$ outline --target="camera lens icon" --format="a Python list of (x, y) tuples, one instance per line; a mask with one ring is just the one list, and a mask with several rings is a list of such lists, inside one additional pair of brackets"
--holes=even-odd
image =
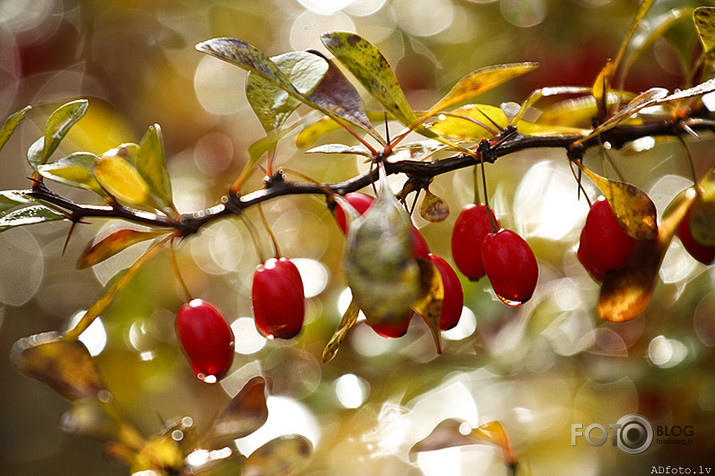
[(634, 455), (640, 454), (646, 451), (652, 443), (654, 438), (653, 428), (649, 420), (638, 414), (629, 414), (622, 417), (617, 423), (617, 445), (620, 450), (627, 454)]

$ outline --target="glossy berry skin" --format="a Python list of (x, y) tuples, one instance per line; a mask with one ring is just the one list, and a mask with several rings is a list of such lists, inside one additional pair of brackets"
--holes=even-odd
[(482, 259), (481, 248), (484, 237), (493, 231), (488, 213), (492, 216), (497, 227), (499, 227), (499, 223), (493, 212), (485, 204), (467, 204), (460, 212), (455, 222), (451, 239), (452, 256), (458, 269), (468, 278), (474, 281), (478, 280), (485, 275)]
[(235, 342), (233, 333), (229, 325), (219, 311), (209, 303), (200, 299), (193, 299), (181, 307), (176, 315), (175, 328), (178, 339), (195, 375), (201, 380), (208, 383), (213, 383), (225, 375), (233, 363)]
[(269, 339), (277, 338), (289, 339), (297, 335), (301, 330), (304, 322), (305, 310), (305, 300), (303, 284), (298, 269), (290, 260), (283, 258), (271, 258), (256, 268), (253, 278), (252, 291), (252, 304), (255, 323), (258, 330)]
[[(361, 215), (372, 205), (374, 198), (365, 194), (357, 192), (349, 192), (344, 197), (355, 209)], [(429, 252), (429, 248), (424, 238), (418, 230), (414, 226), (410, 229), (412, 234), (413, 252), (415, 258), (422, 258), (426, 259)], [(335, 207), (335, 218), (343, 233), (347, 235), (348, 226), (346, 214), (339, 204)]]
[(604, 197), (600, 197), (590, 208), (580, 239), (578, 254), (579, 259), (591, 276), (599, 282), (603, 280), (608, 272), (622, 269), (629, 261), (634, 251), (637, 240), (626, 233), (615, 218), (610, 205)]
[(440, 319), (440, 330), (448, 330), (456, 326), (461, 316), (463, 305), (463, 291), (457, 275), (450, 265), (442, 258), (433, 254), (429, 254), (428, 259), (432, 262), (439, 272), (442, 279), (444, 290), (444, 297)]
[(398, 338), (404, 336), (408, 329), (413, 313), (413, 311), (409, 311), (405, 318), (397, 322), (381, 323), (366, 321), (375, 332), (379, 335), (386, 338)]
[(501, 229), (494, 233), (489, 233), (484, 239), (482, 245), (482, 259), (485, 271), (496, 294), (508, 305), (520, 305), (530, 299), (536, 286), (538, 275), (538, 266), (533, 252), (526, 241), (515, 232), (505, 229)]
[(693, 258), (706, 265), (712, 264), (715, 260), (715, 246), (711, 246), (705, 245), (699, 242), (693, 237), (690, 225), (690, 217), (692, 209), (691, 205), (687, 211), (685, 216), (676, 229), (676, 234), (684, 247)]

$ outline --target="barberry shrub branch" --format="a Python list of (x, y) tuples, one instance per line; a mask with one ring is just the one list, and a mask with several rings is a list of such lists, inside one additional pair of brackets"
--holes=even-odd
[[(104, 387), (89, 356), (77, 347), (79, 334), (106, 308), (143, 264), (167, 246), (176, 244), (218, 220), (238, 215), (266, 201), (299, 194), (325, 195), (328, 208), (344, 207), (341, 226), (347, 237), (346, 268), (354, 298), (323, 354), (324, 362), (332, 359), (362, 310), (376, 333), (393, 337), (403, 334), (414, 312), (425, 318), (440, 350), (440, 331), (455, 325), (462, 298), (455, 273), (443, 259), (434, 255), (411, 223), (406, 203), (410, 193), (426, 195), (420, 213), (429, 223), (445, 220), (450, 206), (428, 189), (433, 178), (479, 164), (490, 164), (515, 152), (545, 148), (564, 149), (564, 166), (574, 169), (574, 200), (583, 176), (596, 185), (609, 207), (596, 200), (600, 221), (609, 220), (630, 245), (616, 265), (602, 263), (589, 226), (582, 235), (579, 259), (601, 285), (598, 313), (602, 319), (621, 323), (641, 315), (650, 300), (660, 265), (674, 235), (693, 242), (698, 260), (710, 265), (714, 239), (715, 167), (674, 198), (658, 224), (655, 206), (646, 193), (626, 181), (610, 179), (583, 165), (587, 150), (607, 147), (618, 149), (644, 137), (701, 137), (715, 128), (715, 121), (702, 96), (715, 92), (715, 80), (710, 78), (715, 60), (715, 8), (701, 7), (692, 11), (693, 26), (700, 38), (699, 57), (687, 67), (689, 82), (676, 92), (657, 87), (642, 91), (626, 91), (620, 86), (638, 48), (629, 54), (630, 41), (653, 1), (643, 1), (615, 59), (606, 63), (589, 88), (556, 85), (540, 88), (521, 103), (506, 102), (499, 106), (464, 102), (539, 67), (531, 61), (479, 68), (461, 79), (427, 111), (413, 111), (386, 57), (371, 42), (353, 33), (328, 32), (320, 38), (334, 60), (314, 51), (288, 52), (271, 58), (250, 43), (234, 38), (213, 38), (196, 45), (197, 50), (247, 70), (246, 96), (266, 134), (249, 147), (249, 160), (222, 197), (206, 209), (181, 214), (174, 203), (160, 125), (151, 125), (137, 143), (127, 142), (98, 155), (80, 150), (55, 159), (66, 134), (86, 113), (89, 103), (81, 98), (62, 105), (49, 116), (43, 134), (28, 148), (27, 159), (31, 172), (29, 188), (0, 191), (0, 231), (41, 222), (71, 222), (71, 231), (95, 217), (148, 226), (149, 230), (120, 229), (86, 248), (79, 257), (78, 268), (93, 266), (136, 243), (154, 241), (153, 246), (91, 306), (78, 325), (62, 335), (50, 334), (23, 339), (15, 347), (12, 358), (20, 371), (46, 382), (75, 403), (96, 408), (114, 418), (113, 429), (100, 435), (109, 441), (107, 450), (121, 456), (134, 470), (201, 471), (202, 467), (187, 467), (187, 455), (206, 448), (217, 448), (220, 440), (253, 432), (265, 422), (265, 381), (251, 380), (221, 416), (211, 433), (195, 439), (187, 450), (165, 436), (178, 427), (191, 434), (191, 424), (172, 422), (155, 436), (144, 439), (108, 404)], [(453, 257), (463, 273), (474, 280), (486, 274), (503, 301), (518, 305), (530, 298), (538, 276), (537, 262), (527, 243), (513, 231), (502, 229), (485, 207), (476, 265), (462, 269), (463, 242), (453, 243)], [(252, 300), (257, 323), (264, 336), (291, 339), (303, 327), (303, 289), (299, 272), (287, 258), (277, 256), (256, 267)], [(185, 354), (202, 381), (215, 381), (228, 371), (233, 358), (233, 337), (218, 309), (197, 298), (186, 305), (176, 326)], [(342, 182), (327, 183), (293, 180), (274, 166), (278, 141), (287, 139), (299, 128), (295, 141), (310, 154), (330, 153), (365, 157), (371, 169)], [(253, 460), (238, 457), (235, 452), (221, 453), (201, 464), (239, 464), (247, 471), (278, 448), (295, 470), (305, 465), (311, 444), (297, 436), (269, 442)], [(480, 437), (503, 448), (508, 467), (517, 463), (502, 426), (496, 421), (475, 429), (468, 437), (452, 435), (453, 444), (467, 444)], [(9, 117), (0, 130), (0, 149), (30, 112), (30, 105)], [(81, 189), (95, 196), (83, 204), (52, 190), (51, 181)], [(372, 112), (337, 64), (349, 72), (383, 110)], [(544, 98), (560, 96), (581, 99), (572, 103), (568, 114), (556, 113)], [(503, 268), (512, 264), (529, 266), (528, 282), (515, 282)], [(316, 141), (335, 129), (345, 130), (346, 142), (314, 146)], [(349, 194), (380, 181), (376, 203)], [(382, 121), (398, 122), (404, 129), (391, 139), (376, 130)], [(301, 105), (318, 112), (322, 118), (310, 123), (305, 118), (288, 122)], [(393, 196), (384, 177), (398, 174), (405, 178), (403, 190)], [(262, 187), (246, 191), (248, 177), (265, 171)], [(208, 316), (212, 329), (221, 329), (221, 339), (207, 339), (203, 316)], [(437, 449), (428, 437), (414, 451)], [(496, 248), (510, 250), (504, 261), (495, 261)], [(591, 117), (588, 126), (570, 117)], [(79, 433), (93, 434), (94, 421)], [(290, 305), (280, 304), (281, 296), (292, 296)], [(204, 354), (204, 345), (223, 347)], [(380, 304), (370, 301), (377, 294), (382, 296)]]

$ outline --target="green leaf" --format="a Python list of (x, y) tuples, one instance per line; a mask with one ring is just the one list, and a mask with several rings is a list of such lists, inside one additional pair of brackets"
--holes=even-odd
[(296, 435), (285, 435), (271, 440), (253, 452), (247, 459), (242, 473), (246, 476), (273, 475), (291, 475), (298, 474), (307, 467), (312, 457), (313, 449), (311, 442), (305, 436), (294, 434)]
[(701, 196), (696, 199), (693, 205), (690, 215), (690, 226), (692, 235), (695, 240), (707, 246), (715, 246), (715, 168), (711, 168), (709, 173), (702, 178), (699, 183), (699, 187), (701, 191)]
[(53, 152), (55, 151), (70, 129), (77, 121), (83, 117), (87, 110), (88, 104), (88, 100), (77, 100), (63, 105), (54, 111), (49, 118), (46, 124), (42, 147), (42, 152), (28, 157), (33, 170), (37, 170), (38, 166), (45, 164)]
[(120, 229), (103, 238), (103, 239), (87, 247), (81, 254), (76, 265), (77, 269), (83, 269), (87, 267), (93, 266), (107, 259), (125, 249), (135, 244), (152, 239), (167, 233), (166, 231), (145, 231), (130, 229)]
[(0, 214), (1, 214), (19, 205), (25, 204), (34, 201), (28, 194), (29, 191), (23, 190), (7, 190), (5, 191), (0, 191)]
[(122, 149), (113, 149), (102, 155), (96, 162), (94, 166), (94, 174), (98, 182), (107, 193), (121, 201), (134, 205), (143, 206), (147, 206), (150, 200), (149, 187), (141, 175), (133, 165), (121, 155)]
[(410, 218), (391, 190), (382, 167), (381, 169), (380, 188), (377, 196), (371, 207), (348, 228), (345, 256), (345, 271), (348, 285), (358, 306), (364, 313), (369, 323), (390, 324), (404, 320), (414, 300), (419, 297), (419, 266), (412, 252), (412, 235)]
[[(246, 82), (246, 94), (250, 105), (258, 117), (265, 130), (269, 131), (282, 126), (290, 115), (304, 102), (287, 93), (284, 89), (261, 75), (250, 72)], [(328, 69), (328, 63), (320, 56), (306, 52), (290, 52), (270, 58), (270, 59), (279, 69), (301, 95), (306, 96), (312, 93), (323, 78)]]
[(100, 391), (106, 390), (104, 383), (96, 366), (85, 346), (79, 340), (66, 340), (53, 331), (22, 338), (13, 345), (11, 352), (11, 360), (20, 372), (45, 383), (51, 387), (62, 396), (71, 400), (77, 400), (83, 398), (95, 398)]
[(0, 215), (0, 232), (4, 231), (13, 227), (22, 226), (51, 221), (63, 220), (68, 217), (51, 209), (43, 205), (35, 204), (18, 209), (9, 211)]
[(137, 170), (148, 185), (150, 193), (152, 194), (160, 208), (167, 214), (178, 215), (173, 200), (170, 178), (165, 166), (165, 152), (163, 138), (159, 124), (151, 125), (140, 141), (135, 161)]
[(93, 170), (95, 162), (98, 158), (96, 155), (85, 152), (78, 152), (48, 164), (38, 166), (37, 170), (43, 177), (66, 185), (90, 190), (104, 196), (104, 191), (95, 179)]
[(418, 122), (418, 118), (409, 105), (405, 96), (390, 65), (378, 49), (373, 44), (356, 34), (347, 32), (329, 32), (321, 34), (321, 40), (323, 44), (356, 78), (381, 105), (400, 122), (407, 127), (411, 127)]
[(1, 150), (27, 113), (31, 108), (29, 105), (24, 108), (14, 113), (6, 119), (3, 125), (0, 129), (0, 150)]
[(577, 162), (579, 167), (594, 183), (601, 191), (609, 203), (617, 220), (626, 233), (635, 238), (641, 240), (654, 239), (658, 234), (658, 230), (656, 208), (654, 204), (645, 192), (630, 184), (605, 178), (599, 175)]
[(705, 53), (709, 60), (715, 60), (715, 7), (710, 7), (702, 6), (695, 9), (693, 13), (693, 20)]
[(229, 443), (238, 438), (244, 437), (258, 430), (268, 419), (268, 410), (266, 402), (266, 379), (260, 376), (256, 376), (249, 380), (235, 397), (231, 401), (218, 417), (214, 420), (210, 437), (213, 443)]
[(486, 91), (498, 86), (507, 81), (522, 75), (538, 67), (538, 63), (532, 63), (527, 62), (523, 63), (506, 64), (482, 68), (468, 74), (459, 80), (451, 90), (424, 114), (423, 118), (427, 118), (458, 103), (471, 98)]
[(341, 322), (323, 351), (322, 356), (323, 363), (326, 363), (332, 360), (336, 354), (340, 346), (346, 337), (349, 330), (357, 321), (360, 310), (353, 297), (348, 307), (341, 318)]

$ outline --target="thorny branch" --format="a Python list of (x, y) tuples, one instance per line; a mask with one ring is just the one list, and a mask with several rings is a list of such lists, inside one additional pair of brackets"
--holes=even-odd
[[(245, 209), (280, 196), (304, 194), (327, 194), (328, 190), (341, 195), (362, 189), (378, 180), (378, 170), (374, 169), (342, 182), (330, 184), (318, 184), (288, 180), (279, 172), (265, 179), (264, 188), (249, 193), (224, 196), (219, 204), (206, 209), (172, 218), (126, 207), (116, 202), (103, 206), (79, 204), (48, 189), (41, 180), (33, 180), (33, 190), (23, 191), (29, 196), (55, 206), (68, 212), (68, 219), (75, 223), (91, 217), (116, 218), (139, 224), (176, 230), (180, 236), (189, 236), (209, 223), (226, 216), (241, 214)], [(583, 158), (586, 150), (607, 142), (614, 148), (619, 149), (627, 143), (642, 137), (655, 136), (679, 137), (686, 133), (702, 131), (715, 131), (715, 122), (708, 117), (692, 117), (684, 119), (671, 119), (635, 125), (619, 125), (574, 146), (581, 137), (577, 135), (553, 136), (527, 136), (517, 132), (491, 146), (479, 150), (484, 162), (493, 163), (499, 158), (523, 150), (539, 148), (561, 148), (566, 150), (569, 158), (574, 161)], [(435, 161), (401, 160), (392, 162), (388, 160), (384, 161), (387, 174), (404, 174), (411, 178), (425, 181), (442, 174), (474, 165), (478, 161), (472, 156), (464, 154)]]

